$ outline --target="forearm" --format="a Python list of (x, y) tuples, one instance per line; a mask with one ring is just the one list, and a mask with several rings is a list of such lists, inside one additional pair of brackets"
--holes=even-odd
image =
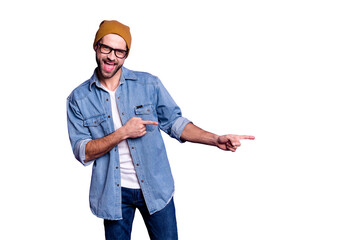
[(187, 141), (191, 142), (204, 144), (208, 145), (217, 146), (217, 140), (219, 136), (215, 134), (206, 131), (202, 129), (191, 123), (190, 123), (185, 126), (185, 127), (182, 133), (181, 138), (183, 141)]
[(126, 134), (123, 127), (120, 128), (114, 132), (102, 138), (92, 140), (86, 144), (85, 151), (85, 163), (101, 156), (105, 154), (115, 147), (119, 143), (127, 138)]

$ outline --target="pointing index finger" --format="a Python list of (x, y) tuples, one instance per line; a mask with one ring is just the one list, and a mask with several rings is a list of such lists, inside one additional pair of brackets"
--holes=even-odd
[(256, 138), (254, 136), (248, 135), (241, 135), (240, 134), (239, 139), (244, 139), (253, 140)]
[(158, 125), (158, 122), (154, 121), (144, 120), (143, 119), (142, 124), (147, 125)]

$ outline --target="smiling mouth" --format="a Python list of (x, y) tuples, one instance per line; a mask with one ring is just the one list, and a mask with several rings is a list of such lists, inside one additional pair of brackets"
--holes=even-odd
[(104, 70), (108, 72), (109, 72), (113, 71), (116, 65), (115, 63), (107, 61), (104, 61)]

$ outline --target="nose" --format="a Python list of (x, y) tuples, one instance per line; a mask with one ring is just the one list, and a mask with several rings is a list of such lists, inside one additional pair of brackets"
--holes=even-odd
[(115, 56), (116, 58), (114, 50), (111, 50), (111, 52), (107, 54), (107, 58), (110, 60), (115, 60)]

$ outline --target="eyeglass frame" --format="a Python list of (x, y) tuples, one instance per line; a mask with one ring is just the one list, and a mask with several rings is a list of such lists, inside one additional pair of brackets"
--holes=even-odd
[[(105, 44), (103, 44), (99, 42), (97, 44), (101, 53), (106, 54), (110, 54), (113, 50), (114, 52), (114, 53), (117, 58), (124, 59), (126, 57), (127, 57), (128, 52), (128, 48), (127, 50), (119, 49), (115, 49)], [(102, 46), (103, 46), (110, 49), (110, 51), (106, 53), (107, 52), (102, 52), (101, 50)], [(122, 53), (126, 53), (125, 54), (123, 57), (119, 57), (117, 54), (117, 51)]]

